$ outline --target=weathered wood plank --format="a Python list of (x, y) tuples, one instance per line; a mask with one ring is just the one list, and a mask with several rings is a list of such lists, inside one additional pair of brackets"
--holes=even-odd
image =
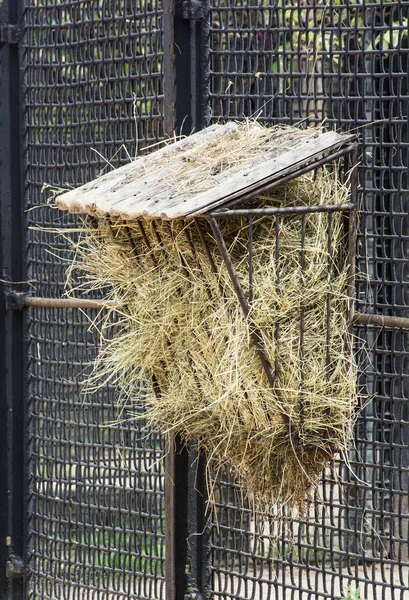
[[(180, 186), (184, 184), (186, 180), (180, 174), (184, 169), (189, 176), (189, 166), (181, 161), (163, 170), (159, 168), (156, 174), (156, 179), (151, 177), (149, 184), (144, 186), (138, 181), (122, 189), (121, 195), (122, 199), (111, 203), (110, 214), (124, 218), (137, 218), (132, 215), (139, 213), (148, 214), (153, 207), (156, 215), (160, 215), (163, 208), (166, 210), (180, 203), (180, 199), (185, 195), (193, 197), (205, 190), (216, 189), (222, 183), (231, 181), (235, 174), (240, 172), (244, 169), (251, 171), (261, 163), (277, 157), (284, 150), (278, 146), (273, 146), (272, 149), (249, 159), (245, 162), (237, 165), (216, 176), (207, 177), (202, 180), (193, 181), (193, 188), (185, 193), (180, 190)], [(307, 139), (318, 134), (305, 129), (298, 137), (292, 132), (279, 138), (280, 142), (284, 139), (285, 143), (292, 142), (299, 147), (303, 142), (303, 136)], [(198, 185), (205, 189), (197, 190)], [(99, 206), (104, 206), (100, 201)]]
[[(310, 143), (309, 151), (302, 157), (301, 148), (291, 151), (272, 161), (274, 167), (268, 176), (262, 177), (262, 169), (256, 169), (253, 173), (249, 173), (246, 177), (246, 181), (242, 182), (244, 174), (238, 176), (236, 186), (232, 181), (230, 187), (230, 193), (222, 198), (207, 203), (205, 212), (209, 212), (225, 203), (229, 202), (253, 191), (255, 192), (266, 184), (282, 178), (293, 171), (301, 168), (320, 156), (324, 153), (332, 151), (354, 141), (355, 135), (341, 137), (328, 146), (320, 148), (318, 139), (316, 144)], [(203, 214), (203, 200), (196, 198), (197, 207), (191, 209), (185, 206), (183, 210), (183, 215), (194, 217)], [(169, 209), (167, 218), (177, 218), (173, 212)], [(264, 166), (264, 173), (268, 169)], [(223, 194), (220, 188), (218, 193)], [(222, 187), (227, 191), (226, 186)], [(249, 183), (250, 178), (253, 183)], [(190, 203), (191, 207), (195, 203)]]
[(315, 158), (338, 147), (344, 141), (337, 133), (330, 132), (280, 156), (265, 164), (256, 167), (251, 171), (243, 171), (236, 175), (234, 179), (225, 184), (220, 185), (217, 190), (218, 197), (207, 192), (193, 198), (167, 211), (167, 218), (174, 218), (181, 216), (178, 211), (184, 215), (197, 216), (203, 213), (203, 206), (206, 205), (206, 212), (214, 209), (223, 204), (259, 188), (269, 182), (282, 177), (288, 173), (302, 167)]
[(165, 195), (169, 193), (169, 180), (174, 174), (174, 170), (170, 167), (165, 166), (159, 168), (148, 175), (135, 181), (124, 184), (118, 182), (103, 194), (98, 189), (98, 198), (93, 197), (83, 200), (83, 206), (87, 213), (99, 216), (106, 214), (113, 216), (117, 216), (121, 214), (121, 208), (116, 208), (126, 202), (133, 206), (138, 206), (138, 210), (147, 203), (150, 204), (152, 200), (157, 194), (157, 189), (163, 181), (163, 188)]
[[(76, 213), (86, 213), (99, 216), (110, 215), (132, 220), (140, 217), (173, 219), (179, 217), (200, 215), (240, 196), (259, 189), (267, 183), (275, 181), (293, 170), (299, 169), (315, 158), (350, 142), (354, 137), (331, 132), (320, 134), (313, 130), (291, 131), (286, 135), (277, 134), (277, 142), (271, 141), (272, 148), (226, 170), (218, 175), (200, 175), (187, 192), (181, 192), (189, 175), (189, 164), (184, 163), (184, 152), (197, 148), (199, 153), (201, 144), (234, 132), (238, 127), (236, 123), (230, 122), (223, 126), (215, 125), (187, 138), (181, 140), (107, 174), (77, 189), (63, 194), (57, 198), (57, 207)], [(285, 151), (293, 142), (293, 135), (295, 148)]]
[(165, 208), (161, 202), (154, 207), (150, 206), (148, 210), (142, 212), (138, 206), (133, 214), (128, 208), (129, 219), (139, 216), (170, 219), (186, 216), (197, 216), (215, 208), (232, 199), (263, 185), (274, 178), (285, 174), (290, 170), (300, 168), (324, 152), (330, 151), (344, 143), (353, 140), (353, 135), (346, 138), (334, 132), (328, 132), (280, 156), (256, 166), (251, 162), (248, 169), (245, 163), (240, 170), (216, 187), (196, 195), (188, 194), (179, 196), (174, 204), (168, 203)]
[(213, 137), (219, 137), (229, 131), (234, 131), (237, 127), (236, 123), (230, 122), (225, 125), (213, 125), (191, 136), (186, 137), (157, 150), (149, 155), (136, 158), (135, 160), (75, 189), (63, 193), (55, 200), (58, 208), (79, 214), (83, 213), (94, 214), (96, 206), (101, 212), (100, 202), (108, 203), (108, 199), (112, 189), (118, 186), (128, 184), (143, 178), (144, 173), (167, 159), (178, 150), (184, 151)]

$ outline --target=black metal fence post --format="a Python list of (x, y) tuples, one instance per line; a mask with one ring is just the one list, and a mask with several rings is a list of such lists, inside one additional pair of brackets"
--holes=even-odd
[(170, 138), (174, 135), (185, 134), (200, 130), (207, 125), (210, 117), (209, 94), (210, 70), (210, 51), (209, 0), (164, 0), (164, 106), (165, 132)]
[[(206, 529), (205, 458), (198, 455), (193, 443), (187, 450), (178, 436), (170, 441), (166, 462), (167, 481), (166, 494), (166, 600), (178, 600), (198, 598), (207, 598), (210, 588)], [(209, 0), (164, 0), (164, 107), (165, 133), (169, 138), (175, 135), (187, 135), (206, 126), (210, 115), (208, 100), (209, 96), (210, 51)]]
[(20, 34), (18, 25), (21, 18), (22, 3), (13, 0), (6, 0), (0, 7), (0, 220), (0, 290), (0, 456), (0, 597), (9, 600), (19, 600), (23, 598), (24, 566), (23, 562), (24, 550), (24, 339), (23, 316), (21, 312), (9, 310), (7, 304), (7, 293), (11, 286), (7, 282), (20, 282), (24, 279), (23, 258), (24, 237), (21, 168), (21, 139), (22, 129), (20, 96), (21, 86), (18, 42)]

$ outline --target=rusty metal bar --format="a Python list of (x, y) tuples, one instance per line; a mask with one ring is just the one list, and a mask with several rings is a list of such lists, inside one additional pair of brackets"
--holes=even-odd
[[(240, 304), (244, 315), (249, 321), (251, 333), (251, 338), (258, 354), (268, 381), (272, 388), (275, 388), (277, 378), (272, 368), (266, 351), (264, 345), (261, 334), (250, 316), (250, 307), (244, 293), (238, 278), (223, 237), (217, 222), (211, 215), (209, 221), (218, 246)], [(290, 428), (290, 420), (287, 414), (281, 413), (282, 420), (286, 427)]]
[[(197, 256), (196, 250), (187, 227), (183, 227), (183, 231), (186, 239), (188, 243), (192, 253), (196, 261), (196, 263), (201, 272), (203, 276), (203, 282), (205, 286), (207, 295), (210, 301), (211, 299), (212, 301), (212, 294), (203, 272), (200, 262)], [(184, 260), (185, 265), (186, 265), (186, 261)], [(189, 275), (188, 271), (186, 275)], [(182, 255), (181, 258), (182, 260)]]
[(211, 252), (207, 243), (206, 237), (199, 219), (195, 217), (194, 219), (197, 230), (204, 250), (209, 261), (210, 266), (214, 274), (217, 275), (218, 273), (217, 267), (212, 256)]
[[(204, 231), (199, 219), (195, 217), (194, 219), (195, 223), (203, 248), (205, 252), (211, 268), (212, 272), (218, 277), (218, 270), (210, 250), (206, 237), (206, 232)], [(219, 280), (218, 284), (220, 292), (224, 299), (224, 291), (222, 283)]]
[(101, 309), (113, 307), (117, 304), (113, 301), (106, 300), (102, 301), (89, 299), (73, 298), (51, 298), (41, 297), (25, 296), (23, 303), (26, 306), (35, 307), (58, 308), (87, 309)]
[(125, 231), (127, 238), (132, 250), (132, 252), (136, 260), (139, 262), (139, 257), (138, 253), (130, 228), (126, 225), (125, 230)]
[(305, 364), (304, 345), (305, 309), (304, 305), (305, 285), (305, 242), (306, 220), (306, 216), (303, 212), (301, 216), (301, 236), (300, 259), (301, 296), (300, 305), (299, 355), (300, 365), (300, 392), (299, 399), (300, 427), (301, 432), (303, 433), (304, 426), (305, 408), (304, 382), (305, 378)]
[[(63, 308), (82, 309), (86, 310), (110, 308), (115, 307), (116, 303), (108, 300), (102, 301), (87, 299), (80, 299), (78, 298), (68, 299), (25, 296), (22, 302), (24, 306), (54, 308)], [(358, 324), (407, 329), (409, 329), (409, 318), (384, 315), (368, 314), (357, 311), (352, 314), (352, 322)]]
[(213, 211), (209, 213), (211, 217), (215, 218), (224, 217), (258, 216), (302, 214), (339, 212), (347, 212), (354, 209), (354, 205), (350, 203), (349, 204), (306, 206), (302, 206), (279, 208), (267, 207), (269, 208), (239, 209), (233, 209), (217, 211)]
[(372, 325), (391, 328), (409, 329), (409, 318), (405, 317), (399, 317), (384, 315), (372, 314), (368, 314), (357, 311), (355, 311), (352, 318), (352, 322), (356, 324), (367, 325)]
[[(138, 227), (139, 229), (146, 246), (149, 252), (151, 251), (151, 245), (148, 238), (142, 223), (140, 219), (137, 220)], [(155, 258), (151, 253), (151, 258), (153, 263), (155, 267), (157, 266)]]

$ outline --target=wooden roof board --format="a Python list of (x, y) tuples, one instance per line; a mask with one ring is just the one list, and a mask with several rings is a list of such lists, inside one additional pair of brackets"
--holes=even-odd
[(58, 207), (62, 210), (67, 210), (74, 214), (104, 214), (105, 206), (108, 211), (112, 201), (109, 195), (116, 191), (117, 187), (126, 185), (135, 181), (141, 181), (140, 174), (152, 164), (166, 160), (169, 155), (177, 149), (183, 151), (209, 138), (215, 138), (234, 128), (236, 124), (232, 122), (225, 125), (223, 131), (220, 126), (214, 125), (202, 130), (194, 135), (183, 138), (171, 144), (165, 146), (148, 155), (140, 157), (81, 186), (63, 193), (56, 200)]
[[(100, 216), (110, 216), (133, 220), (140, 217), (170, 219), (200, 215), (251, 192), (255, 192), (263, 186), (278, 180), (288, 173), (297, 171), (316, 158), (346, 145), (354, 140), (354, 136), (331, 132), (311, 135), (304, 141), (301, 130), (300, 145), (277, 156), (274, 148), (227, 170), (217, 177), (212, 177), (204, 190), (196, 192), (188, 187), (185, 192), (179, 192), (172, 183), (174, 172), (166, 159), (173, 153), (196, 147), (200, 150), (201, 144), (232, 132), (237, 125), (232, 121), (223, 126), (216, 125), (161, 149), (145, 157), (140, 158), (95, 180), (90, 183), (65, 193), (57, 198), (57, 207), (75, 213), (83, 213)], [(187, 165), (185, 179), (189, 178), (189, 170)]]

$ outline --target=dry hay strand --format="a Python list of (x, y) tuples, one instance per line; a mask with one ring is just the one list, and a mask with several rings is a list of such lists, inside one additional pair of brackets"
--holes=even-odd
[[(100, 219), (95, 227), (85, 225), (81, 240), (75, 244), (75, 254), (68, 278), (76, 281), (71, 292), (89, 293), (96, 290), (115, 303), (100, 325), (101, 350), (85, 386), (88, 392), (109, 383), (117, 386), (123, 402), (139, 402), (142, 393), (150, 425), (166, 433), (179, 433), (186, 442), (194, 439), (207, 454), (214, 469), (228, 464), (244, 487), (263, 507), (279, 502), (302, 508), (329, 460), (348, 449), (356, 405), (356, 374), (348, 325), (348, 287), (347, 244), (343, 215), (335, 212), (331, 217), (331, 258), (328, 251), (328, 215), (324, 213), (306, 214), (303, 259), (301, 249), (301, 216), (253, 217), (253, 297), (250, 320), (245, 318), (206, 218), (200, 219), (217, 273), (213, 271), (195, 223), (192, 219), (127, 221), (117, 218)], [(340, 184), (333, 169), (321, 169), (318, 174), (302, 176), (264, 196), (248, 202), (247, 206), (305, 206), (348, 203), (348, 188)], [(220, 227), (243, 289), (249, 294), (248, 257), (248, 218), (220, 219)], [(258, 330), (278, 378), (274, 389), (269, 384), (251, 340), (252, 321)], [(330, 343), (326, 338), (328, 302), (330, 307)], [(303, 348), (300, 352), (300, 320), (304, 321)]]

